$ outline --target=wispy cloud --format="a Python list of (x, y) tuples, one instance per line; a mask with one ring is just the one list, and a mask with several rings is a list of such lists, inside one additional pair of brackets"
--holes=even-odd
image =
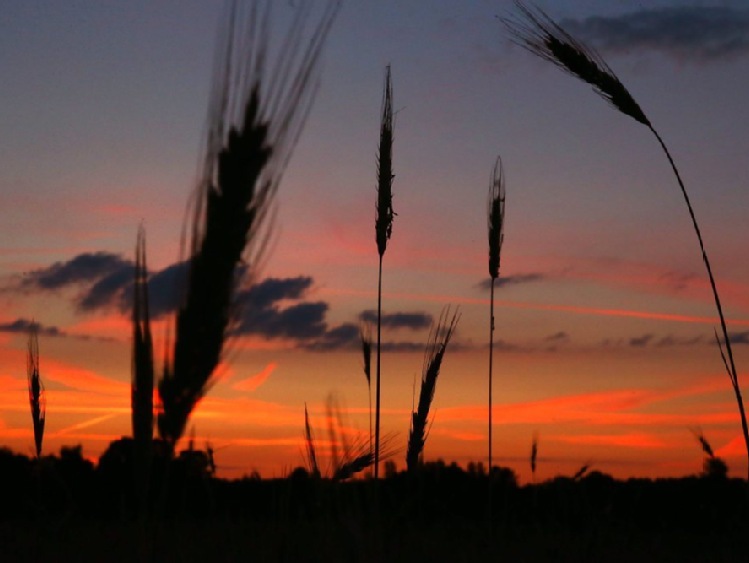
[(38, 334), (42, 336), (57, 337), (64, 336), (65, 334), (59, 327), (43, 325), (37, 322), (27, 319), (19, 318), (13, 321), (4, 323), (0, 323), (0, 332), (11, 333), (18, 333), (27, 334), (33, 326), (38, 330)]
[(239, 391), (248, 392), (254, 391), (266, 382), (277, 367), (277, 363), (272, 362), (267, 365), (259, 372), (249, 377), (236, 381), (231, 385), (232, 389)]
[[(529, 273), (517, 274), (506, 276), (500, 275), (500, 277), (495, 280), (495, 288), (501, 288), (510, 286), (541, 282), (549, 279), (549, 275), (538, 272), (531, 272)], [(490, 289), (491, 283), (491, 279), (488, 277), (479, 282), (478, 287), (486, 290)]]
[(702, 63), (744, 56), (749, 52), (749, 10), (726, 7), (681, 6), (660, 8), (644, 9), (635, 12), (613, 17), (589, 17), (581, 20), (567, 19), (561, 22), (562, 26), (574, 35), (590, 43), (602, 52), (613, 53), (647, 52), (656, 51), (680, 62), (691, 62)]
[[(406, 312), (384, 313), (382, 315), (381, 322), (382, 326), (392, 329), (397, 329), (404, 328), (414, 330), (429, 328), (433, 322), (433, 315), (420, 311)], [(360, 313), (359, 318), (362, 322), (377, 323), (377, 312), (374, 310), (365, 310)]]

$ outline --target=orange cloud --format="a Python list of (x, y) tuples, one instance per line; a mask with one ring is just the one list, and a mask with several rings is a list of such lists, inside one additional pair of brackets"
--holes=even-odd
[(631, 433), (627, 434), (605, 435), (595, 435), (591, 434), (583, 435), (548, 435), (546, 439), (559, 441), (571, 444), (581, 445), (604, 446), (626, 447), (639, 448), (663, 448), (674, 447), (674, 445), (649, 434), (637, 433)]
[(232, 384), (232, 388), (235, 390), (245, 392), (250, 392), (254, 391), (259, 387), (266, 382), (266, 381), (279, 365), (275, 362), (269, 362), (263, 370), (247, 378), (239, 380)]

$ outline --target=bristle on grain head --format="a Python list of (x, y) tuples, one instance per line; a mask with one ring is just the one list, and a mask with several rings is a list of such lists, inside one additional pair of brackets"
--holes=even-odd
[(498, 278), (500, 268), (501, 248), (503, 243), (504, 233), (505, 197), (504, 176), (501, 158), (497, 157), (493, 171), (489, 192), (488, 201), (488, 231), (489, 253), (489, 272), (492, 279)]
[(521, 16), (501, 18), (511, 35), (513, 42), (526, 49), (535, 55), (552, 63), (566, 72), (590, 84), (597, 93), (618, 110), (647, 126), (652, 126), (641, 108), (611, 69), (596, 51), (573, 37), (538, 7), (530, 7), (520, 0), (516, 0), (515, 4)]
[[(286, 35), (275, 50), (270, 39), (273, 1), (269, 0), (246, 1), (236, 0), (231, 3), (221, 32), (209, 113), (208, 133), (201, 177), (192, 201), (183, 238), (183, 249), (189, 266), (174, 327), (174, 346), (159, 386), (161, 409), (158, 419), (159, 434), (173, 446), (183, 434), (189, 415), (215, 379), (215, 370), (223, 356), (226, 339), (238, 319), (236, 297), (238, 287), (249, 284), (256, 275), (268, 238), (268, 219), (277, 188), (310, 109), (317, 88), (321, 50), (341, 3), (336, 0), (326, 1), (319, 17), (313, 15), (312, 1), (285, 8), (294, 10)], [(311, 18), (318, 21), (308, 33), (307, 28)]]
[(391, 238), (393, 219), (396, 214), (393, 210), (392, 183), (394, 178), (392, 157), (393, 141), (393, 115), (391, 69), (387, 65), (383, 96), (379, 148), (377, 160), (377, 178), (378, 176), (376, 215), (376, 239), (379, 255), (383, 256), (387, 247), (387, 241)]

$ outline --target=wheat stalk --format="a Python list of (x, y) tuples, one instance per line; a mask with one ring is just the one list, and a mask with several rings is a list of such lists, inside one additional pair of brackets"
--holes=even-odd
[(497, 157), (492, 174), (488, 198), (488, 222), (489, 272), (491, 283), (490, 288), (490, 325), (489, 358), (488, 399), (488, 468), (491, 475), (492, 459), (493, 399), (493, 337), (495, 328), (494, 307), (494, 299), (495, 281), (499, 276), (501, 252), (504, 235), (505, 197), (504, 177), (501, 158)]
[(394, 176), (392, 162), (393, 134), (393, 115), (391, 69), (387, 65), (386, 72), (381, 115), (380, 138), (377, 162), (377, 173), (378, 181), (375, 225), (376, 237), (379, 258), (378, 279), (377, 341), (376, 359), (375, 402), (375, 439), (374, 472), (375, 479), (379, 477), (380, 443), (381, 385), (381, 327), (382, 305), (382, 269), (383, 257), (387, 247), (387, 243), (391, 236), (394, 213), (392, 203), (392, 184)]
[(209, 112), (209, 128), (202, 175), (197, 190), (191, 215), (187, 262), (189, 266), (183, 300), (176, 315), (174, 345), (159, 383), (161, 406), (158, 421), (160, 435), (173, 447), (183, 434), (189, 415), (214, 381), (214, 372), (221, 359), (226, 338), (237, 318), (235, 298), (239, 287), (253, 278), (267, 238), (266, 221), (282, 175), (311, 106), (316, 89), (319, 59), (324, 42), (339, 8), (339, 1), (329, 1), (309, 40), (304, 42), (304, 30), (310, 15), (309, 2), (299, 6), (274, 65), (269, 68), (267, 60), (272, 1), (252, 2), (250, 9), (238, 2), (232, 3), (227, 20), (228, 29), (220, 53)]
[(27, 363), (28, 392), (31, 411), (34, 435), (35, 449), (37, 458), (41, 457), (43, 438), (46, 419), (46, 395), (44, 385), (40, 375), (38, 335), (38, 325), (32, 321), (29, 329)]
[(427, 436), (427, 428), (429, 412), (435, 393), (437, 380), (448, 344), (456, 328), (460, 315), (458, 310), (450, 317), (450, 308), (446, 307), (441, 313), (437, 325), (433, 327), (430, 333), (424, 359), (418, 405), (416, 411), (412, 413), (406, 457), (407, 469), (411, 472), (416, 470)]
[(721, 350), (738, 405), (748, 462), (749, 458), (749, 430), (728, 331), (718, 292), (699, 226), (689, 197), (677, 167), (665, 143), (635, 100), (610, 68), (596, 52), (573, 37), (538, 8), (528, 8), (521, 0), (516, 0), (516, 5), (521, 15), (519, 18), (503, 18), (504, 22), (515, 42), (536, 55), (552, 63), (566, 72), (592, 85), (597, 94), (621, 112), (647, 127), (655, 137), (666, 156), (677, 180), (697, 237), (702, 257), (707, 273), (719, 319), (726, 353)]

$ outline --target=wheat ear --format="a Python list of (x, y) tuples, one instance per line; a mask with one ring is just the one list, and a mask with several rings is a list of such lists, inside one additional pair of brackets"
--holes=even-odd
[(493, 425), (493, 337), (495, 328), (494, 303), (495, 280), (499, 277), (501, 252), (504, 235), (505, 197), (504, 177), (501, 158), (497, 157), (493, 171), (488, 196), (488, 237), (489, 257), (488, 266), (490, 278), (490, 320), (488, 398), (488, 466), (490, 475), (492, 466)]
[(393, 220), (395, 215), (392, 203), (392, 183), (394, 178), (392, 158), (393, 140), (393, 117), (391, 69), (387, 65), (383, 97), (381, 119), (379, 149), (377, 159), (377, 196), (375, 225), (376, 237), (379, 258), (378, 279), (377, 341), (376, 358), (375, 401), (375, 435), (374, 474), (375, 478), (379, 478), (380, 442), (381, 386), (381, 327), (382, 305), (382, 264), (388, 241), (391, 237)]
[(446, 307), (441, 313), (438, 323), (431, 330), (424, 359), (418, 405), (416, 411), (412, 413), (406, 457), (407, 469), (411, 472), (416, 470), (427, 436), (427, 428), (429, 412), (435, 393), (437, 380), (448, 344), (457, 326), (460, 316), (458, 309), (450, 318), (450, 308)]
[(28, 392), (31, 411), (34, 435), (35, 449), (37, 458), (41, 457), (43, 438), (46, 419), (46, 395), (44, 385), (40, 375), (38, 332), (38, 325), (32, 321), (29, 330), (27, 357)]
[(219, 57), (209, 113), (209, 127), (203, 170), (191, 214), (187, 252), (188, 271), (183, 301), (176, 315), (173, 350), (165, 365), (164, 374), (159, 383), (161, 406), (158, 421), (160, 435), (173, 447), (183, 434), (189, 415), (214, 381), (214, 371), (221, 360), (226, 338), (237, 319), (235, 299), (238, 287), (252, 279), (267, 238), (266, 221), (282, 175), (309, 111), (316, 89), (321, 50), (339, 7), (339, 1), (329, 1), (308, 42), (304, 40), (305, 25), (310, 17), (310, 3), (300, 4), (273, 67), (266, 65), (272, 1), (255, 1), (248, 9), (242, 2), (234, 2), (229, 10), (226, 33)]

